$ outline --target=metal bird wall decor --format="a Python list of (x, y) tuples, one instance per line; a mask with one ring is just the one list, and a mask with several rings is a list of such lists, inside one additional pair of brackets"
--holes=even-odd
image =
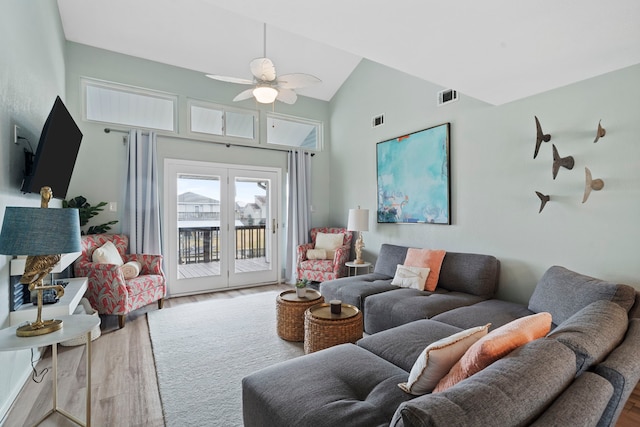
[(593, 142), (596, 143), (597, 143), (599, 139), (604, 137), (606, 134), (606, 129), (604, 129), (601, 125), (601, 119), (598, 124), (596, 136)]
[(544, 208), (546, 204), (546, 203), (550, 201), (550, 197), (551, 196), (542, 194), (541, 192), (535, 191), (541, 202), (539, 212), (540, 214)]
[(582, 203), (586, 202), (592, 190), (595, 191), (600, 191), (604, 186), (604, 181), (601, 179), (593, 179), (592, 174), (589, 168), (585, 166), (585, 189), (583, 198)]
[(548, 143), (551, 139), (551, 135), (549, 134), (544, 134), (537, 116), (534, 116), (535, 120), (536, 128), (536, 142), (534, 154), (534, 159), (537, 157), (540, 147), (543, 141)]
[(569, 170), (573, 169), (575, 162), (573, 156), (561, 157), (560, 156), (554, 143), (553, 147), (553, 158), (552, 173), (554, 181), (556, 177), (560, 168), (560, 167), (564, 167)]

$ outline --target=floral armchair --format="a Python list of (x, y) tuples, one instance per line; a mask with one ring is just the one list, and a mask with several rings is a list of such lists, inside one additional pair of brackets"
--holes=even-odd
[[(346, 276), (347, 270), (345, 264), (348, 261), (351, 249), (352, 239), (352, 233), (345, 228), (333, 228), (326, 227), (322, 228), (312, 228), (310, 231), (311, 242), (298, 246), (297, 251), (297, 280), (306, 279), (311, 281), (320, 282), (330, 280)], [(308, 254), (310, 249), (316, 249), (316, 241), (319, 233), (330, 234), (343, 234), (344, 238), (341, 246), (336, 248), (334, 256), (329, 259), (309, 259)]]
[[(166, 294), (166, 280), (162, 268), (162, 255), (126, 254), (128, 247), (128, 236), (116, 234), (97, 234), (82, 236), (82, 254), (74, 264), (74, 270), (76, 277), (88, 277), (88, 288), (86, 295), (93, 308), (101, 314), (119, 315), (119, 327), (124, 328), (126, 315), (130, 312), (157, 300), (160, 310), (163, 305), (163, 299)], [(113, 264), (93, 262), (93, 254), (96, 249), (100, 248), (107, 242), (113, 243), (124, 264), (134, 260), (140, 264), (139, 275), (133, 278), (126, 279), (123, 272), (124, 266)]]

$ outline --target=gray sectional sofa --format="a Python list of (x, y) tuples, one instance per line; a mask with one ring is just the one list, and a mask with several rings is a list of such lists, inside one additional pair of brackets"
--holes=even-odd
[(500, 264), (495, 257), (488, 255), (447, 252), (443, 261), (437, 288), (435, 292), (429, 292), (399, 287), (391, 284), (397, 265), (403, 263), (409, 247), (383, 244), (373, 273), (322, 282), (319, 289), (325, 300), (337, 300), (354, 305), (363, 311), (365, 332), (371, 334), (412, 321), (431, 317), (455, 308), (471, 305), (493, 297), (497, 290)]
[[(320, 288), (326, 299), (337, 298), (362, 308), (368, 335), (354, 344), (343, 344), (268, 367), (243, 378), (243, 415), (245, 426), (524, 426), (613, 426), (640, 376), (640, 297), (632, 287), (610, 283), (579, 274), (558, 266), (551, 267), (539, 281), (527, 306), (491, 298), (496, 290), (499, 263), (492, 256), (448, 253), (444, 259), (436, 293), (428, 293), (389, 286), (391, 268), (402, 255), (402, 247), (384, 245), (374, 273), (322, 283)], [(463, 330), (491, 322), (494, 329), (518, 318), (540, 312), (550, 312), (553, 320), (552, 330), (547, 336), (527, 343), (475, 374), (442, 392), (413, 396), (401, 390), (397, 384), (406, 382), (414, 362), (427, 345)]]

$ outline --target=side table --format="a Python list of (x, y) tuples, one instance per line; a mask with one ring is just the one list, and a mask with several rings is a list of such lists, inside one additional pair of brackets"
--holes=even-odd
[(351, 276), (351, 272), (353, 268), (354, 274), (355, 275), (359, 274), (358, 273), (358, 269), (362, 268), (366, 268), (366, 272), (368, 273), (370, 269), (371, 263), (369, 262), (365, 262), (361, 264), (356, 264), (356, 263), (352, 261), (350, 261), (345, 263), (345, 266), (349, 267), (348, 268), (348, 276)]
[(277, 321), (277, 332), (279, 337), (286, 340), (300, 342), (304, 340), (304, 314), (306, 309), (316, 304), (323, 302), (325, 300), (318, 291), (307, 288), (306, 297), (302, 298), (297, 297), (295, 290), (288, 290), (283, 292), (278, 296), (276, 301)]
[[(63, 326), (60, 330), (44, 335), (29, 337), (16, 337), (16, 330), (19, 325), (0, 330), (0, 351), (14, 351), (52, 345), (53, 391), (53, 406), (35, 425), (39, 424), (55, 412), (59, 413), (73, 422), (84, 427), (90, 427), (91, 423), (91, 330), (100, 324), (100, 318), (96, 316), (84, 315), (67, 315), (55, 317), (63, 321)], [(86, 422), (84, 423), (58, 406), (57, 397), (57, 343), (77, 337), (86, 333)]]
[(305, 321), (304, 348), (305, 354), (315, 352), (335, 345), (352, 342), (353, 344), (363, 336), (363, 319), (361, 311), (355, 306), (348, 304), (341, 304), (341, 314), (335, 314), (331, 313), (330, 304), (326, 303), (321, 303), (313, 306), (305, 311)]

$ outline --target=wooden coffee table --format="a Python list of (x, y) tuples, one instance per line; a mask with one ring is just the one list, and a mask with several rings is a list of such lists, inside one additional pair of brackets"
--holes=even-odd
[(277, 298), (276, 304), (277, 318), (277, 332), (279, 337), (286, 340), (300, 342), (304, 340), (304, 314), (307, 309), (316, 304), (321, 303), (325, 300), (318, 291), (307, 288), (306, 297), (301, 298), (297, 297), (295, 290), (288, 290), (281, 293)]
[(336, 345), (349, 342), (354, 343), (363, 336), (363, 319), (361, 311), (355, 306), (348, 304), (341, 304), (341, 314), (335, 314), (331, 313), (330, 304), (326, 303), (321, 303), (308, 308), (305, 312), (305, 319), (304, 350), (306, 354), (321, 350)]

